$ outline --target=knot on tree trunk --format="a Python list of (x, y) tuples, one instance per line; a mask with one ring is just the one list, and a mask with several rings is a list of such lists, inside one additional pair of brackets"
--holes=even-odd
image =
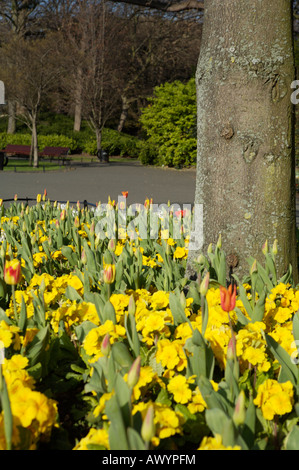
[(231, 124), (226, 124), (222, 129), (220, 135), (227, 140), (230, 140), (234, 135), (234, 130)]

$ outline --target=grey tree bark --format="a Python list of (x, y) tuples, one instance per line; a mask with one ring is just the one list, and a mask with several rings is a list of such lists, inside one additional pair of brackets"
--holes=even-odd
[[(291, 84), (294, 79), (294, 67), (291, 2), (287, 0), (276, 0), (274, 8), (273, 0), (205, 0), (204, 24), (200, 55), (196, 74), (198, 113), (198, 153), (195, 203), (203, 205), (204, 254), (210, 243), (216, 243), (221, 232), (222, 246), (229, 260), (238, 260), (238, 266), (235, 272), (241, 275), (248, 272), (247, 256), (254, 256), (258, 261), (262, 259), (262, 247), (265, 241), (273, 243), (276, 238), (278, 242), (277, 269), (279, 274), (283, 274), (291, 263), (295, 272), (294, 276), (297, 280), (297, 260), (295, 226), (295, 171), (293, 117), (294, 112), (291, 100)], [(189, 257), (189, 275), (191, 271), (192, 261), (199, 253), (193, 250)]]

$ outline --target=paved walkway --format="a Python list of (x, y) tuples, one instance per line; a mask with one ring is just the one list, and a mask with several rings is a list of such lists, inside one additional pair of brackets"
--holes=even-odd
[[(143, 204), (146, 198), (153, 198), (154, 202), (158, 204), (170, 202), (182, 204), (194, 204), (195, 188), (195, 169), (183, 170), (168, 169), (142, 166), (139, 162), (112, 162), (108, 165), (95, 162), (87, 165), (68, 168), (61, 171), (51, 171), (34, 173), (18, 172), (0, 172), (0, 198), (5, 199), (13, 198), (16, 193), (19, 198), (35, 198), (38, 193), (43, 194), (45, 187), (51, 200), (66, 201), (86, 201), (94, 205), (98, 202), (107, 202), (109, 196), (116, 200), (123, 190), (129, 192), (127, 203), (131, 204), (139, 202)], [(297, 192), (296, 203), (296, 214), (297, 226), (299, 226), (299, 196)]]
[(46, 188), (48, 196), (51, 200), (68, 201), (86, 200), (93, 205), (99, 201), (106, 203), (109, 196), (117, 201), (122, 191), (129, 191), (127, 203), (130, 204), (139, 202), (143, 204), (146, 198), (153, 198), (154, 202), (158, 204), (170, 202), (179, 204), (188, 203), (194, 204), (195, 186), (195, 170), (177, 170), (143, 166), (138, 162), (126, 163), (120, 162), (108, 164), (95, 163), (84, 166), (71, 167), (61, 171), (50, 171), (33, 173), (19, 172), (0, 172), (0, 198), (4, 199), (13, 198), (16, 193), (19, 198), (34, 198)]

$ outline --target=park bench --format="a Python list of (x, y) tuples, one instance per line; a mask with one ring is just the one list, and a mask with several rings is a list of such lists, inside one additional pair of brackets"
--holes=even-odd
[(59, 158), (64, 157), (68, 155), (70, 150), (68, 147), (52, 147), (46, 146), (40, 153), (39, 152), (40, 156), (57, 157)]
[(22, 158), (27, 158), (30, 154), (30, 148), (32, 147), (25, 145), (19, 145), (7, 144), (5, 148), (6, 149), (0, 150), (0, 170), (4, 170), (2, 168), (8, 164), (8, 156), (6, 155), (17, 155), (21, 157)]
[[(5, 155), (4, 163), (4, 167), (8, 163), (8, 159), (7, 155), (16, 155), (19, 157), (26, 157), (30, 156), (31, 146), (29, 145), (25, 145), (7, 144), (4, 150), (0, 150), (0, 154), (1, 153)], [(50, 157), (51, 161), (53, 157), (57, 157), (63, 160), (63, 163), (68, 160), (67, 156), (70, 150), (68, 147), (51, 147), (47, 146), (43, 150), (39, 152), (39, 156), (43, 158), (44, 157)]]
[(4, 154), (8, 155), (7, 154), (11, 155), (28, 156), (30, 155), (31, 146), (29, 145), (23, 145), (7, 144), (5, 148), (6, 149), (0, 150), (0, 152), (6, 153)]
[(64, 163), (70, 159), (68, 157), (70, 149), (67, 147), (53, 147), (47, 146), (40, 152), (39, 153), (40, 157), (49, 157), (51, 162), (54, 157), (58, 157), (58, 159), (63, 161), (63, 163)]

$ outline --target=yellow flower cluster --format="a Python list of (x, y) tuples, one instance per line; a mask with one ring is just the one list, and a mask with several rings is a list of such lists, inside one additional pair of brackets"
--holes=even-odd
[(284, 383), (280, 383), (275, 380), (271, 379), (266, 379), (258, 388), (257, 395), (254, 402), (257, 406), (261, 408), (264, 418), (271, 421), (275, 415), (283, 415), (292, 411), (293, 403), (294, 391), (293, 386), (290, 381)]
[[(3, 370), (3, 375), (7, 385), (13, 418), (13, 446), (18, 449), (35, 449), (37, 443), (41, 440), (47, 440), (53, 427), (57, 424), (57, 403), (42, 393), (34, 390), (35, 382), (26, 369), (28, 365), (28, 359), (20, 355), (15, 355), (10, 359), (5, 359), (2, 366)], [(6, 445), (4, 430), (4, 417), (2, 412), (0, 416), (0, 449), (5, 451)]]
[(241, 450), (241, 446), (224, 446), (222, 442), (222, 439), (221, 435), (217, 434), (216, 433), (215, 437), (204, 437), (202, 441), (198, 450)]
[[(33, 252), (21, 260), (25, 280), (15, 288), (14, 295), (0, 320), (0, 343), (9, 351), (2, 367), (8, 389), (13, 417), (13, 448), (36, 449), (40, 440), (48, 439), (52, 429), (56, 425), (58, 404), (39, 391), (28, 367), (29, 361), (26, 357), (27, 348), (39, 332), (35, 319), (38, 300), (42, 298), (45, 314), (44, 321), (50, 333), (48, 343), (43, 346), (47, 355), (60, 342), (68, 338), (80, 365), (74, 364), (68, 375), (86, 384), (81, 397), (90, 407), (86, 420), (90, 425), (90, 431), (74, 445), (74, 450), (109, 449), (109, 414), (106, 405), (116, 392), (107, 386), (108, 380), (99, 387), (104, 393), (92, 389), (96, 361), (99, 366), (107, 365), (111, 346), (120, 341), (132, 352), (127, 326), (133, 318), (139, 342), (141, 364), (137, 383), (131, 388), (128, 374), (121, 375), (130, 390), (131, 410), (136, 422), (145, 417), (149, 409), (153, 408), (155, 435), (150, 439), (153, 448), (178, 436), (183, 443), (185, 426), (189, 416), (203, 421), (207, 405), (197, 383), (197, 377), (189, 374), (192, 353), (188, 348), (192, 341), (194, 330), (203, 331), (203, 310), (190, 298), (180, 297), (181, 305), (188, 321), (178, 323), (170, 306), (170, 291), (162, 275), (159, 285), (147, 284), (147, 288), (135, 289), (136, 271), (131, 275), (129, 266), (126, 273), (131, 282), (127, 289), (120, 283), (118, 289), (111, 289), (119, 274), (117, 262), (123, 254), (139, 260), (146, 272), (155, 275), (161, 270), (166, 275), (167, 269), (163, 271), (164, 255), (146, 248), (139, 240), (113, 240), (109, 248), (113, 262), (104, 262), (104, 242), (89, 234), (95, 230), (82, 212), (75, 225), (68, 224), (68, 216), (66, 211), (59, 220), (51, 214), (51, 218), (43, 221), (31, 220), (29, 234)], [(278, 383), (279, 363), (269, 351), (266, 335), (270, 335), (292, 357), (298, 357), (293, 334), (293, 317), (299, 309), (299, 289), (280, 282), (266, 298), (264, 315), (261, 321), (253, 321), (238, 297), (234, 311), (226, 312), (221, 306), (219, 287), (210, 287), (206, 293), (208, 310), (204, 338), (214, 353), (217, 382), (210, 380), (214, 391), (225, 390), (221, 381), (226, 379), (223, 374), (227, 364), (228, 348), (233, 335), (241, 375), (253, 370), (259, 386), (253, 387), (254, 404), (265, 419), (271, 421), (277, 416), (282, 416), (292, 412), (296, 396), (292, 382)], [(187, 240), (183, 247), (170, 237), (164, 245), (167, 249), (164, 254), (172, 254), (172, 267), (184, 266), (188, 253)], [(92, 302), (93, 292), (106, 299), (105, 283), (110, 285), (108, 297), (115, 313), (116, 322), (110, 319), (100, 322), (99, 305)], [(238, 446), (227, 447), (223, 443), (223, 436), (215, 434), (195, 443), (199, 450), (239, 450)], [(92, 247), (91, 256), (95, 255), (90, 272), (90, 291), (84, 292), (89, 267), (87, 258), (81, 258), (83, 241)], [(24, 216), (3, 217), (0, 222), (16, 232), (25, 222)], [(0, 413), (0, 449), (5, 449), (4, 416)], [(26, 332), (19, 324), (23, 300), (26, 307), (27, 319)], [(53, 249), (52, 241), (57, 229), (63, 243), (68, 238), (64, 251), (57, 243)], [(10, 256), (20, 257), (17, 247), (7, 245)], [(79, 255), (78, 267), (72, 264), (72, 255)], [(245, 284), (248, 300), (253, 302), (250, 292), (250, 286)], [(101, 270), (109, 265), (113, 268), (110, 274)], [(29, 280), (29, 269), (32, 265), (36, 270)], [(110, 344), (106, 349), (102, 346), (108, 335)], [(7, 255), (1, 252), (0, 268)], [(62, 254), (71, 252), (69, 260)], [(72, 239), (73, 229), (78, 239)], [(162, 242), (158, 242), (162, 254)], [(239, 322), (241, 310), (243, 322)]]

